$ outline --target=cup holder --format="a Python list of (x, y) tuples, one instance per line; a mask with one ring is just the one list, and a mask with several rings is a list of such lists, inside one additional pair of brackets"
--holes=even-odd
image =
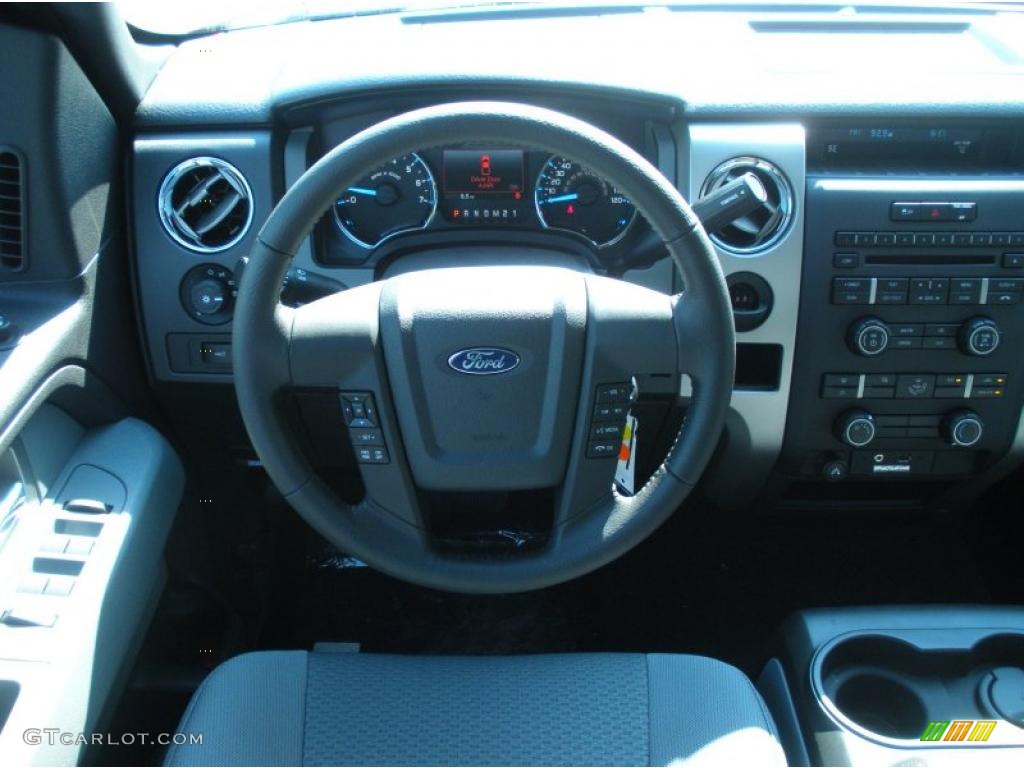
[(823, 646), (813, 659), (811, 672), (812, 686), (822, 709), (842, 728), (878, 742), (912, 742), (921, 747), (921, 739), (931, 722), (998, 719), (1024, 727), (1024, 672), (1024, 633), (1012, 631), (968, 630), (900, 630), (844, 635)]
[(839, 683), (836, 689), (834, 703), (841, 713), (867, 730), (889, 738), (902, 739), (916, 739), (923, 733), (929, 722), (924, 704), (916, 693), (900, 681), (874, 673), (854, 673)]

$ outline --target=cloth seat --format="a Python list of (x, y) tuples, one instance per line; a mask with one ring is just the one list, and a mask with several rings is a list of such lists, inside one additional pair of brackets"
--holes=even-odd
[(202, 735), (202, 744), (171, 746), (166, 757), (166, 765), (730, 765), (785, 766), (786, 762), (771, 715), (749, 679), (736, 668), (706, 657), (663, 654), (567, 654), (494, 657), (442, 657), (291, 651), (239, 655), (215, 669), (197, 690), (184, 716), (178, 732)]

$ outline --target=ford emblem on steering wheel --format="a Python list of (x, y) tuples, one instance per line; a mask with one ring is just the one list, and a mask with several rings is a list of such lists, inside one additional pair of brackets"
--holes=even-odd
[(472, 375), (491, 375), (507, 373), (516, 368), (520, 362), (520, 355), (507, 349), (487, 347), (476, 347), (461, 350), (451, 355), (448, 359), (448, 364), (455, 372)]

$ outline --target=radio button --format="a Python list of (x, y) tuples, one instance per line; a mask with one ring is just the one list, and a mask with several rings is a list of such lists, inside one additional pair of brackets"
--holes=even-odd
[(959, 324), (936, 324), (930, 323), (925, 326), (925, 336), (933, 337), (937, 336), (948, 337), (955, 337), (960, 328)]
[(860, 232), (855, 233), (854, 244), (858, 246), (874, 246), (876, 242), (876, 234), (873, 232)]
[(989, 282), (989, 290), (999, 292), (1015, 292), (1024, 290), (1024, 279), (1020, 278), (991, 278)]
[(895, 233), (889, 232), (881, 232), (876, 234), (876, 246), (891, 246), (895, 244)]
[(833, 287), (835, 291), (846, 292), (851, 292), (855, 291), (862, 292), (869, 292), (871, 287), (871, 278), (833, 278)]
[(991, 245), (996, 246), (1005, 246), (1010, 244), (1010, 233), (1006, 232), (998, 232), (996, 233), (992, 233), (991, 238)]
[(898, 350), (902, 350), (921, 349), (923, 340), (918, 337), (900, 337), (892, 340), (892, 348)]
[(859, 320), (852, 325), (848, 333), (848, 342), (851, 349), (858, 354), (869, 357), (875, 356), (884, 352), (889, 344), (890, 336), (888, 327), (882, 320), (872, 317), (866, 317)]
[(832, 303), (838, 305), (868, 305), (870, 302), (870, 292), (866, 291), (834, 291), (832, 297)]
[(901, 246), (913, 246), (915, 243), (915, 237), (914, 233), (904, 232), (896, 233), (896, 245)]
[(858, 253), (834, 253), (833, 258), (833, 264), (834, 268), (847, 269), (855, 268), (860, 266), (860, 257)]
[(915, 233), (914, 238), (914, 244), (920, 246), (934, 246), (935, 236), (931, 233)]
[(1021, 294), (1018, 292), (989, 292), (987, 299), (987, 304), (992, 305), (1007, 306), (1011, 306), (1019, 304), (1021, 300)]
[(971, 237), (970, 233), (954, 233), (953, 238), (953, 246), (969, 246), (971, 242)]
[(1010, 245), (1024, 245), (1024, 232), (1011, 232), (1010, 235)]
[(851, 246), (856, 244), (856, 233), (852, 232), (836, 232), (834, 236), (834, 242), (836, 246)]
[(952, 233), (937, 233), (935, 236), (935, 246), (948, 246), (952, 245), (953, 239)]
[(890, 219), (893, 221), (921, 221), (925, 219), (923, 207), (920, 203), (908, 202), (895, 202), (891, 204), (890, 213)]
[(908, 288), (909, 280), (908, 278), (878, 278), (877, 285), (879, 291), (901, 291), (905, 292)]
[(955, 202), (950, 204), (951, 212), (951, 220), (958, 222), (967, 222), (974, 221), (977, 216), (977, 203), (973, 202)]
[(992, 237), (991, 233), (979, 232), (971, 234), (971, 245), (976, 246), (988, 246), (992, 244)]
[(926, 337), (923, 341), (922, 348), (928, 350), (939, 350), (956, 349), (956, 342), (954, 338), (950, 337)]
[(1003, 253), (1002, 263), (1003, 267), (1017, 269), (1024, 268), (1024, 253)]

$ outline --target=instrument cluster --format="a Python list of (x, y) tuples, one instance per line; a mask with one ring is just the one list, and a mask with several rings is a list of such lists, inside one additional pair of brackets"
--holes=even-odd
[(406, 155), (395, 158), (373, 170), (343, 192), (334, 205), (333, 218), (338, 230), (356, 247), (368, 253), (389, 240), (425, 230), (481, 227), (500, 229), (526, 228), (566, 233), (599, 250), (619, 242), (629, 231), (637, 217), (636, 209), (625, 194), (587, 167), (568, 158), (511, 147), (454, 147)]

